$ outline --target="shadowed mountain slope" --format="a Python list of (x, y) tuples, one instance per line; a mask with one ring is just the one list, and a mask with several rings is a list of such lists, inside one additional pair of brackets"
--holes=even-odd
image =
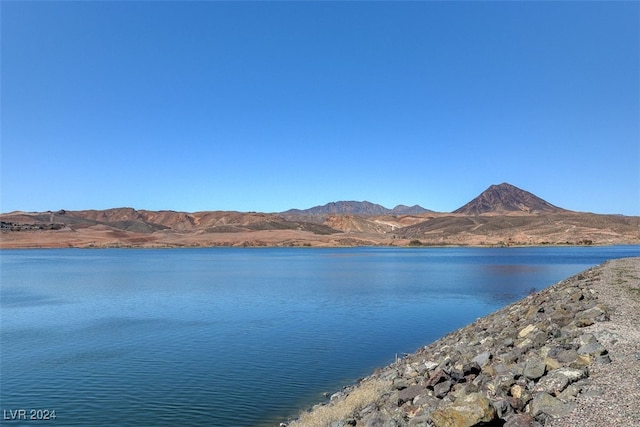
[(492, 185), (478, 196), (463, 206), (452, 212), (455, 213), (473, 215), (477, 215), (489, 213), (506, 213), (511, 212), (542, 213), (563, 212), (567, 210), (558, 207), (548, 202), (529, 192), (507, 183), (503, 183), (498, 185)]
[(340, 201), (336, 202), (331, 202), (321, 206), (317, 206), (307, 209), (291, 209), (281, 213), (288, 216), (295, 215), (360, 215), (367, 216), (374, 215), (400, 215), (417, 214), (433, 212), (418, 205), (411, 206), (399, 205), (392, 209), (389, 209), (381, 205), (365, 201), (360, 202), (356, 201)]

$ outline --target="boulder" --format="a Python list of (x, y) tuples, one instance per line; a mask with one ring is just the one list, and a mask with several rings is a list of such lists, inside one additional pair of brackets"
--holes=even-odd
[(450, 390), (452, 385), (451, 381), (447, 380), (442, 382), (435, 385), (433, 389), (434, 395), (439, 398), (442, 398), (447, 395)]
[(535, 392), (544, 392), (551, 395), (555, 395), (559, 393), (565, 389), (569, 385), (569, 380), (566, 376), (560, 375), (547, 375), (538, 382), (534, 389)]
[(445, 381), (449, 379), (449, 375), (441, 368), (439, 368), (434, 371), (431, 374), (428, 381), (427, 380), (426, 385), (428, 388), (432, 388), (437, 384), (441, 382)]
[(435, 369), (438, 367), (438, 363), (437, 363), (430, 361), (425, 361), (424, 363), (424, 367), (428, 370), (430, 371)]
[(543, 414), (553, 417), (559, 417), (568, 415), (575, 407), (575, 405), (570, 403), (567, 404), (545, 392), (537, 393), (530, 404), (531, 413), (534, 417), (538, 417)]
[(546, 365), (544, 361), (537, 358), (530, 358), (525, 364), (523, 374), (526, 378), (533, 380), (537, 380), (545, 374), (546, 369)]
[(578, 348), (577, 354), (586, 354), (595, 356), (599, 356), (608, 352), (603, 345), (596, 341), (594, 342), (586, 343)]
[(472, 362), (476, 363), (477, 365), (481, 367), (487, 364), (493, 355), (488, 351), (486, 351), (479, 354), (472, 359)]
[(410, 402), (419, 395), (426, 391), (424, 387), (417, 385), (412, 385), (408, 387), (399, 391), (398, 394), (398, 403), (397, 401), (398, 407), (402, 405), (406, 402)]
[(503, 394), (508, 392), (513, 384), (515, 383), (515, 379), (513, 374), (504, 373), (506, 374), (501, 374), (497, 375), (491, 384), (491, 388), (494, 394)]
[(609, 316), (607, 312), (603, 308), (599, 306), (595, 306), (584, 311), (578, 314), (576, 317), (583, 318), (589, 318), (598, 321), (605, 321), (609, 320)]
[(430, 416), (431, 420), (436, 427), (471, 427), (482, 422), (487, 423), (493, 421), (496, 417), (496, 413), (495, 409), (488, 398), (479, 393), (472, 393), (464, 397), (456, 400), (452, 405), (433, 411)]
[(441, 400), (433, 396), (422, 394), (415, 397), (413, 401), (413, 405), (422, 407), (424, 409), (425, 413), (429, 413), (437, 409), (441, 401)]
[(591, 333), (587, 333), (582, 335), (578, 337), (577, 342), (580, 346), (584, 346), (583, 345), (592, 343), (597, 342), (597, 341), (596, 337), (592, 334)]
[(564, 364), (573, 362), (577, 359), (578, 355), (577, 351), (573, 349), (566, 349), (568, 350), (563, 350), (559, 352), (556, 356), (556, 359), (560, 362)]

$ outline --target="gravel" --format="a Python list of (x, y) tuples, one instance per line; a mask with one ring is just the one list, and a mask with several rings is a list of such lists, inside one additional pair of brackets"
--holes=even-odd
[(609, 307), (610, 321), (604, 322), (597, 322), (585, 328), (585, 332), (591, 332), (606, 346), (611, 360), (610, 364), (593, 364), (590, 368), (589, 383), (577, 398), (577, 406), (569, 415), (554, 419), (545, 425), (550, 427), (605, 426), (640, 426), (640, 257), (608, 261), (602, 268), (600, 278), (592, 283), (592, 287), (597, 293), (598, 299)]

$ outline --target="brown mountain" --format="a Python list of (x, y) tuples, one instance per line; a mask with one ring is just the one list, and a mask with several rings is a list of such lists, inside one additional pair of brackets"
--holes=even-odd
[(321, 206), (317, 206), (306, 209), (291, 209), (281, 213), (289, 218), (292, 215), (308, 215), (312, 216), (317, 215), (361, 215), (365, 216), (380, 215), (406, 215), (427, 213), (431, 211), (418, 205), (410, 206), (398, 205), (391, 210), (381, 205), (365, 201), (360, 202), (356, 201), (340, 201), (336, 202), (331, 202)]
[(259, 230), (299, 230), (310, 231), (317, 234), (329, 234), (339, 232), (322, 225), (305, 221), (294, 221), (286, 219), (277, 214), (272, 214), (251, 212), (247, 213), (228, 211), (209, 211), (192, 213), (169, 211), (158, 211), (136, 210), (132, 208), (115, 208), (102, 210), (64, 211), (39, 213), (17, 212), (1, 214), (3, 230), (32, 230), (67, 229), (73, 231), (88, 229), (109, 229), (139, 233), (153, 233), (158, 231), (220, 233), (247, 232)]
[(477, 215), (491, 213), (505, 213), (514, 212), (537, 213), (543, 213), (564, 212), (566, 210), (553, 205), (531, 193), (507, 183), (503, 183), (498, 185), (492, 185), (478, 196), (463, 206), (452, 212), (455, 213), (473, 215)]
[(0, 214), (0, 248), (67, 247), (150, 247), (213, 246), (343, 246), (376, 245), (400, 246), (413, 245), (529, 245), (552, 244), (640, 244), (640, 216), (602, 215), (568, 211), (553, 205), (528, 192), (506, 183), (490, 187), (477, 197), (453, 213), (422, 212), (411, 214), (401, 213), (414, 208), (397, 207), (394, 211), (368, 202), (338, 202), (311, 210), (276, 213), (221, 211), (187, 212), (138, 210), (131, 208), (98, 210), (42, 212), (15, 212)]

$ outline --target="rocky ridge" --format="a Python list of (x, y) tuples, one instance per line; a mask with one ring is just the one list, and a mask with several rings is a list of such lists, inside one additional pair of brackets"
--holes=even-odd
[[(640, 339), (636, 324), (628, 334), (622, 335), (610, 332), (607, 326), (621, 299), (628, 305), (628, 312), (638, 313), (640, 302), (640, 258), (611, 261), (588, 270), (525, 298), (448, 335), (387, 367), (331, 396), (330, 401), (302, 414), (291, 426), (317, 426), (340, 427), (349, 426), (384, 427), (415, 426), (458, 427), (487, 426), (526, 427), (578, 425), (574, 421), (562, 422), (579, 412), (582, 425), (609, 425), (588, 421), (597, 414), (580, 412), (583, 401), (600, 397), (608, 392), (602, 387), (608, 383), (600, 377), (595, 382), (591, 377), (592, 372), (599, 372), (611, 364), (626, 363), (625, 367), (636, 373), (634, 378), (639, 384), (630, 384), (627, 400), (633, 402), (640, 395)], [(640, 425), (640, 413), (636, 405), (627, 404), (623, 409), (613, 409), (622, 425)], [(605, 398), (605, 406), (616, 408), (616, 404)], [(618, 295), (616, 299), (606, 298), (610, 294)], [(611, 384), (612, 391), (620, 385)], [(625, 348), (617, 344), (626, 341)], [(365, 390), (376, 391), (365, 395)]]
[(18, 211), (0, 214), (0, 248), (70, 247), (203, 247), (226, 246), (426, 246), (469, 245), (478, 246), (545, 245), (638, 244), (640, 240), (640, 217), (573, 212), (555, 206), (528, 192), (506, 183), (491, 186), (472, 201), (452, 213), (438, 213), (420, 207), (399, 205), (392, 209), (368, 202), (335, 202), (304, 210), (294, 209), (280, 213), (217, 211), (186, 212), (137, 210), (132, 208), (119, 208), (100, 210), (29, 212)]
[(392, 210), (381, 205), (365, 201), (339, 201), (337, 202), (331, 202), (321, 206), (317, 206), (306, 209), (290, 209), (280, 214), (290, 217), (294, 215), (340, 215), (345, 214), (370, 216), (371, 215), (400, 215), (419, 214), (433, 212), (418, 205), (409, 206), (403, 205), (397, 205)]

